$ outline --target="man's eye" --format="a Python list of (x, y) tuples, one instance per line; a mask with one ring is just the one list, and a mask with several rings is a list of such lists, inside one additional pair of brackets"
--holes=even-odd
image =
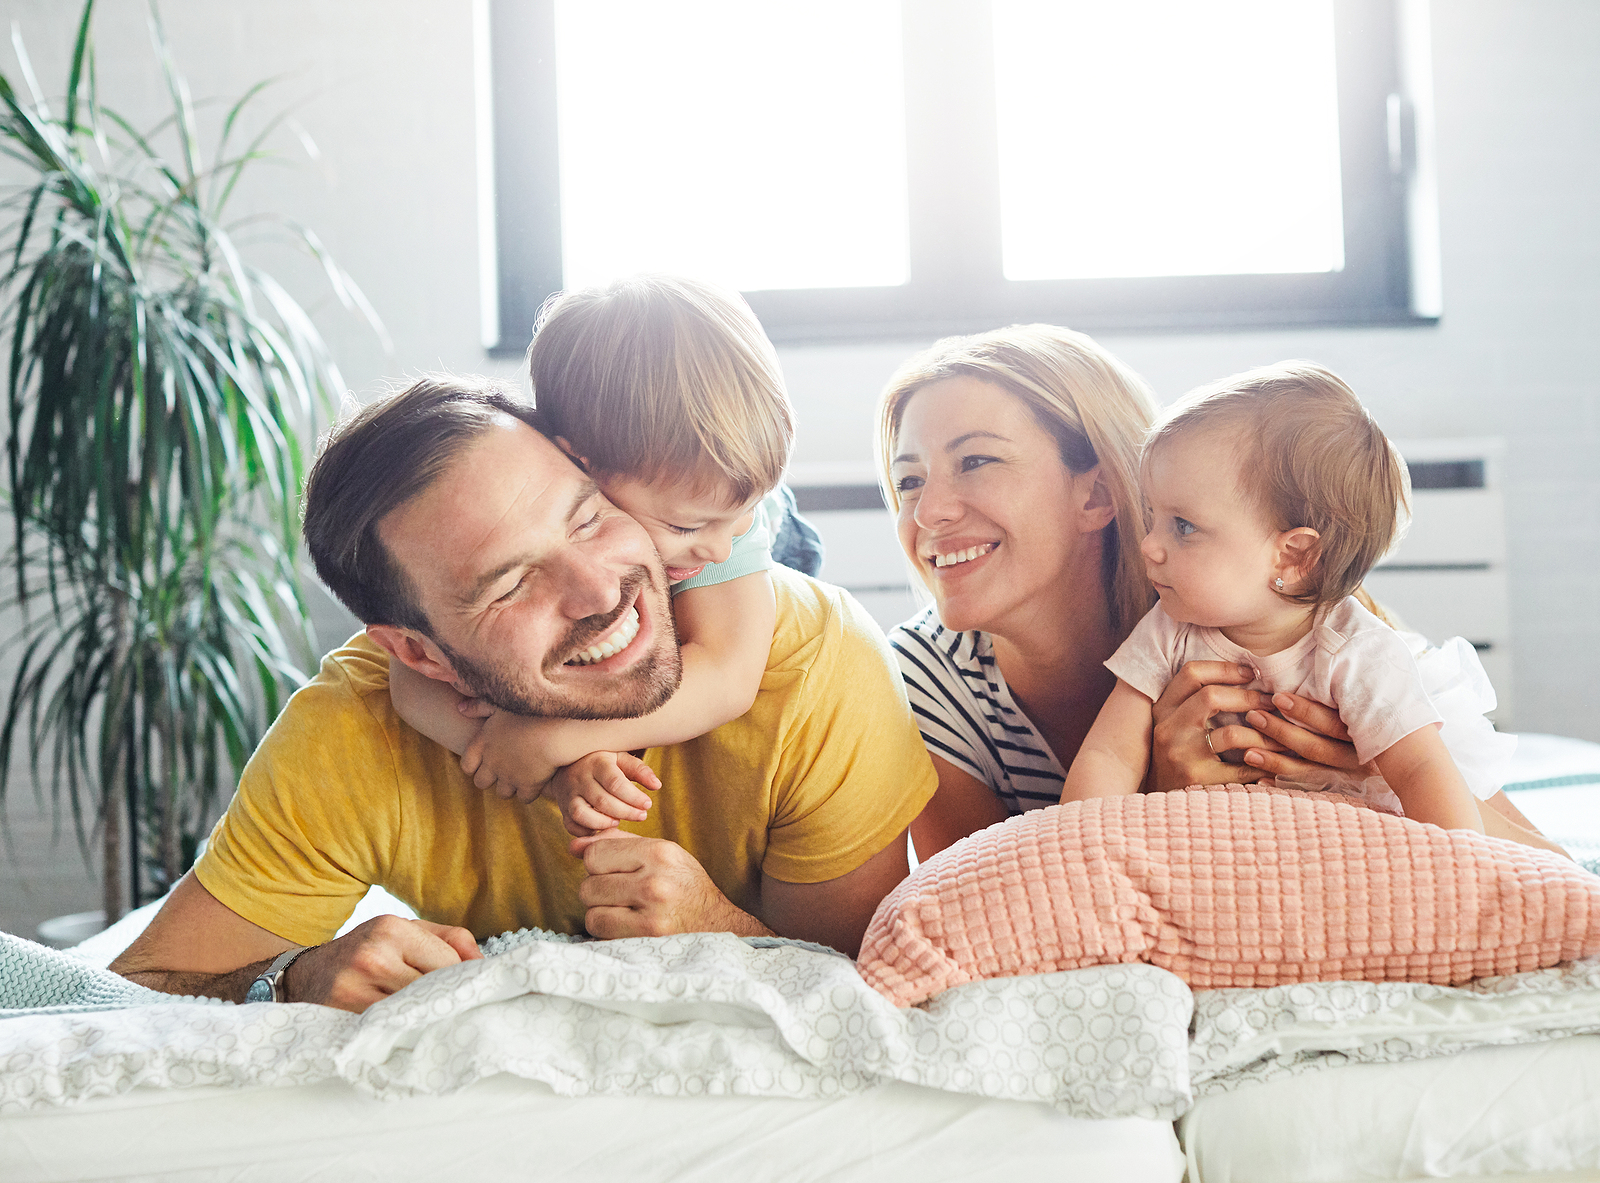
[(502, 603), (511, 600), (517, 593), (521, 591), (527, 580), (527, 576), (525, 575), (505, 593), (495, 599), (494, 603)]
[(894, 485), (896, 493), (903, 494), (921, 488), (924, 483), (923, 477), (907, 475), (897, 479)]
[(1187, 536), (1195, 532), (1197, 528), (1194, 524), (1180, 517), (1174, 517), (1174, 527), (1175, 531), (1180, 537)]
[(582, 533), (590, 531), (597, 527), (603, 516), (601, 511), (597, 510), (591, 517), (577, 526), (575, 532)]

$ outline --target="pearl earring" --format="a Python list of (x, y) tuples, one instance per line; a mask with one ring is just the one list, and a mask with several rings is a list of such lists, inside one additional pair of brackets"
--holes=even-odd
[(1286, 589), (1282, 577), (1277, 577), (1274, 581), (1274, 585), (1276, 590), (1281, 593)]

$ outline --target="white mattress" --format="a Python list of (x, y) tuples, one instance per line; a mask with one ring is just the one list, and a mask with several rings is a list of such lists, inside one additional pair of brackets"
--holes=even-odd
[(1538, 1174), (1542, 1180), (1600, 1180), (1600, 1035), (1585, 1035), (1541, 1043), (1478, 1049), (1451, 1056), (1393, 1064), (1352, 1064), (1244, 1087), (1200, 1100), (1178, 1123), (1189, 1166), (1188, 1183), (1344, 1183), (1354, 1180), (1498, 1177)]
[(103, 1180), (225, 1181), (275, 1183), (536, 1179), (543, 1183), (726, 1183), (730, 1180), (860, 1183), (1050, 1180), (1131, 1183), (1179, 1183), (1185, 1166), (1171, 1123), (1138, 1119), (1090, 1120), (1069, 1117), (1043, 1104), (988, 1100), (894, 1083), (835, 1101), (767, 1098), (559, 1097), (540, 1084), (500, 1075), (448, 1096), (378, 1102), (337, 1081), (286, 1088), (138, 1090), (124, 1096), (0, 1119), (0, 1178), (9, 1183)]

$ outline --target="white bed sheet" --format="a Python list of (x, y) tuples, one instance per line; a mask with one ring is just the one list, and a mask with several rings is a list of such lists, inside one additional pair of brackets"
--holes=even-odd
[(447, 1096), (378, 1101), (339, 1081), (284, 1088), (137, 1090), (123, 1096), (0, 1119), (0, 1177), (10, 1183), (116, 1180), (212, 1181), (279, 1183), (535, 1179), (543, 1183), (719, 1183), (745, 1179), (808, 1183), (936, 1183), (940, 1181), (1178, 1183), (1185, 1165), (1171, 1123), (1141, 1119), (1091, 1120), (1070, 1117), (1044, 1104), (988, 1100), (895, 1083), (833, 1101), (766, 1098), (560, 1097), (541, 1084), (499, 1075)]
[(1477, 1049), (1445, 1057), (1392, 1064), (1351, 1064), (1241, 1088), (1201, 1099), (1177, 1123), (1189, 1165), (1188, 1183), (1348, 1183), (1355, 1180), (1501, 1177), (1533, 1173), (1546, 1180), (1600, 1180), (1600, 1035), (1583, 1035), (1541, 1043)]

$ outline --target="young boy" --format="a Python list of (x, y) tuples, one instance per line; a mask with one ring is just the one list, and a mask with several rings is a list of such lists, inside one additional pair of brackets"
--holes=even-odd
[[(391, 696), (397, 711), (417, 730), (462, 756), (462, 768), (479, 786), (529, 803), (543, 794), (558, 803), (568, 832), (581, 837), (645, 816), (651, 799), (636, 786), (660, 787), (652, 771), (629, 751), (689, 740), (746, 713), (756, 697), (773, 637), (775, 605), (769, 576), (775, 533), (805, 542), (809, 530), (778, 486), (793, 441), (793, 417), (774, 351), (754, 315), (738, 296), (706, 283), (666, 276), (643, 276), (553, 297), (542, 312), (528, 357), (540, 426), (590, 474), (607, 497), (646, 529), (666, 568), (683, 662), (681, 686), (664, 707), (639, 719), (611, 721), (528, 718), (500, 712), (391, 661)], [(613, 635), (590, 647), (588, 661), (603, 661), (628, 643), (638, 622), (625, 617)]]

